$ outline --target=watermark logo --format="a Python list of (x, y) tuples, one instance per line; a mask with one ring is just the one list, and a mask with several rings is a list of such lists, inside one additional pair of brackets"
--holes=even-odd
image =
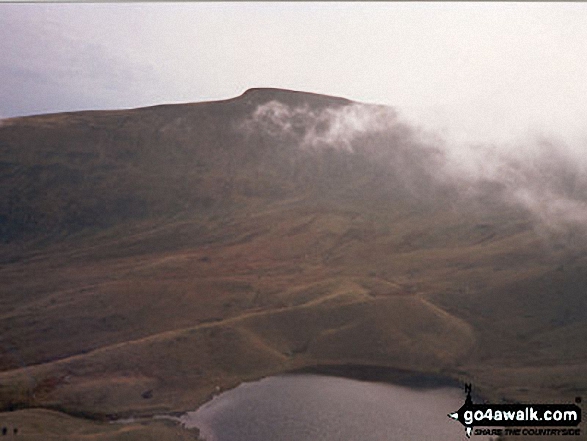
[[(576, 404), (473, 404), (471, 396), (471, 384), (465, 384), (465, 391), (467, 395), (463, 407), (447, 416), (460, 422), (464, 426), (468, 439), (472, 434), (491, 435), (518, 435), (549, 436), (580, 435), (580, 429), (577, 427), (581, 421), (581, 408)], [(501, 428), (491, 430), (473, 429), (477, 427), (486, 427)], [(580, 399), (575, 399), (578, 404)]]

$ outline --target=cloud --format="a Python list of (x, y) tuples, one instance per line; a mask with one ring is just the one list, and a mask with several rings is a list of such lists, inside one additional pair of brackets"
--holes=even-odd
[(397, 121), (397, 114), (391, 107), (367, 105), (356, 103), (334, 108), (330, 107), (314, 109), (307, 105), (293, 107), (275, 100), (259, 105), (249, 117), (238, 125), (248, 133), (259, 130), (273, 136), (296, 138), (301, 148), (332, 148), (345, 150), (351, 152), (355, 150), (354, 141), (361, 136), (377, 133), (389, 133), (402, 125)]
[[(0, 66), (14, 68), (1, 72), (2, 115), (28, 112), (141, 106), (168, 102), (214, 100), (232, 97), (251, 87), (278, 87), (346, 97), (363, 102), (391, 104), (417, 121), (445, 128), (454, 139), (481, 142), (509, 140), (536, 128), (568, 139), (586, 136), (583, 117), (587, 109), (587, 64), (583, 62), (587, 39), (586, 9), (577, 3), (469, 4), (462, 2), (437, 4), (417, 3), (246, 3), (185, 3), (0, 4)], [(27, 79), (32, 71), (41, 81)]]
[(488, 144), (454, 145), (437, 133), (405, 123), (393, 108), (353, 103), (345, 106), (313, 108), (307, 105), (293, 106), (274, 100), (258, 106), (238, 127), (246, 133), (256, 133), (293, 143), (301, 149), (335, 149), (349, 153), (366, 155), (372, 160), (389, 166), (413, 195), (423, 199), (430, 190), (430, 185), (421, 185), (421, 181), (432, 179), (435, 186), (455, 189), (458, 199), (465, 204), (482, 200), (489, 192), (501, 202), (527, 211), (542, 231), (557, 233), (580, 230), (587, 235), (587, 162), (580, 153), (562, 142), (542, 137), (530, 137), (523, 141), (500, 145)]
[(456, 155), (452, 155), (452, 160), (447, 161), (445, 173), (462, 184), (471, 185), (479, 191), (481, 183), (491, 182), (501, 186), (504, 200), (508, 203), (522, 207), (531, 213), (541, 228), (555, 232), (580, 229), (587, 233), (587, 186), (586, 161), (565, 143), (532, 138), (513, 147), (477, 146), (469, 150), (470, 156), (463, 160), (467, 153), (461, 153), (460, 160), (455, 161)]

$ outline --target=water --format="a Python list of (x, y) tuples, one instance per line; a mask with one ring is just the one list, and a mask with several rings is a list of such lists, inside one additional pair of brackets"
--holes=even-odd
[[(465, 400), (463, 390), (455, 388), (416, 389), (382, 383), (368, 382), (330, 376), (306, 374), (292, 374), (271, 377), (255, 382), (243, 384), (234, 389), (221, 394), (195, 411), (183, 415), (179, 420), (188, 428), (198, 427), (203, 438), (207, 441), (357, 441), (460, 440), (466, 439), (463, 426), (459, 423), (448, 418), (447, 414), (459, 409)], [(477, 441), (487, 438), (476, 436)]]

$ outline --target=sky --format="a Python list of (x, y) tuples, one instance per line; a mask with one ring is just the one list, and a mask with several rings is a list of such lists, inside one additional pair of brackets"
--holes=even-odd
[(587, 3), (457, 3), (441, 2), (359, 3), (313, 2), (273, 3), (269, 2), (155, 3), (11, 3), (0, 3), (0, 118), (75, 110), (132, 108), (164, 103), (191, 102), (224, 99), (239, 95), (250, 87), (278, 87), (346, 97), (358, 101), (393, 105), (405, 119), (440, 134), (451, 143), (507, 143), (530, 136), (556, 139), (579, 151), (587, 146)]

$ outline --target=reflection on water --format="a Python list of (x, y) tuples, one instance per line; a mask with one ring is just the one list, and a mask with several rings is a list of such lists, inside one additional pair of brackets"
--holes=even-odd
[[(298, 374), (271, 377), (255, 382), (243, 384), (216, 397), (196, 411), (185, 414), (179, 419), (188, 428), (198, 427), (203, 438), (207, 441), (355, 441), (458, 440), (465, 439), (462, 424), (448, 419), (447, 414), (457, 410), (464, 402), (464, 391), (454, 388), (420, 389), (320, 375)], [(484, 437), (476, 436), (476, 440), (481, 441)]]

